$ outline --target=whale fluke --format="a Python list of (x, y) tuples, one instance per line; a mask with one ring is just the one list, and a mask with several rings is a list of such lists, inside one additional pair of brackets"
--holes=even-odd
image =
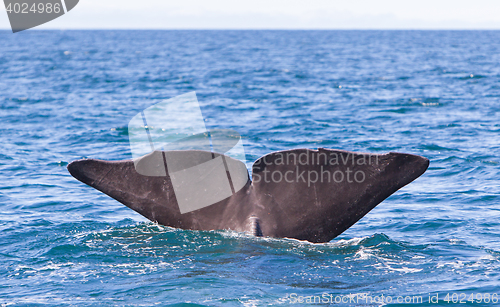
[[(252, 181), (243, 163), (226, 155), (196, 150), (174, 151), (155, 151), (137, 160), (109, 161), (90, 159), (74, 161), (68, 165), (69, 172), (78, 180), (108, 195), (151, 220), (163, 225), (179, 228), (197, 230), (227, 229), (272, 237), (285, 237), (314, 242), (328, 242), (350, 227), (386, 198), (424, 173), (428, 167), (429, 160), (421, 156), (399, 153), (369, 154), (319, 148), (318, 150), (298, 149), (274, 152), (261, 157), (252, 165)], [(182, 205), (190, 197), (194, 199), (217, 199), (215, 203), (199, 208), (195, 207), (187, 208)], [(183, 176), (184, 172), (193, 172), (195, 165), (205, 164), (197, 178)], [(166, 160), (181, 156), (183, 163), (167, 165)], [(159, 169), (155, 175), (142, 175), (145, 171), (149, 174)], [(219, 171), (218, 162), (226, 171)]]

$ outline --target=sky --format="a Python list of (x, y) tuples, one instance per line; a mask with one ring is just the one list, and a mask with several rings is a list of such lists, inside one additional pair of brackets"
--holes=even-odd
[[(40, 26), (36, 29), (500, 29), (500, 0), (477, 0), (471, 1), (453, 0), (346, 0), (342, 1), (330, 0), (178, 0), (143, 0), (139, 1), (123, 0), (80, 0), (79, 4), (70, 12), (50, 22)], [(5, 8), (0, 13), (0, 29), (11, 29)]]

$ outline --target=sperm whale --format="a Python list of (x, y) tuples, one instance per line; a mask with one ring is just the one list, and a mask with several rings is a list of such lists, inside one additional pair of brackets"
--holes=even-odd
[[(402, 153), (371, 154), (320, 148), (316, 150), (308, 149), (296, 149), (273, 152), (257, 159), (252, 166), (252, 179), (244, 163), (229, 156), (212, 152), (197, 150), (163, 151), (157, 150), (138, 159), (118, 161), (106, 161), (94, 159), (77, 160), (68, 165), (69, 173), (80, 181), (106, 194), (149, 219), (163, 225), (190, 230), (210, 230), (225, 229), (250, 233), (257, 236), (284, 237), (315, 242), (328, 242), (349, 228), (385, 199), (423, 174), (428, 168), (429, 160), (420, 156)], [(175, 164), (171, 163), (167, 165), (167, 161), (183, 161)]]

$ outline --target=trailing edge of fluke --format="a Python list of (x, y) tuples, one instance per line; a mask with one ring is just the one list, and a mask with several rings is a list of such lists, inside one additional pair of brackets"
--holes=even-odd
[[(370, 154), (319, 148), (318, 150), (298, 149), (270, 153), (258, 159), (252, 166), (252, 182), (243, 163), (228, 156), (210, 152), (194, 150), (174, 151), (155, 151), (136, 160), (106, 161), (93, 159), (77, 160), (68, 165), (69, 172), (78, 180), (108, 195), (151, 220), (163, 225), (184, 229), (199, 230), (229, 229), (240, 232), (248, 232), (258, 236), (285, 237), (314, 242), (328, 242), (350, 227), (385, 199), (423, 174), (429, 166), (429, 160), (420, 156), (400, 153)], [(208, 159), (218, 160), (198, 174), (200, 178), (182, 177), (183, 172), (187, 172)], [(193, 199), (202, 199), (209, 197), (217, 200), (214, 204), (199, 207), (183, 208), (182, 201)], [(141, 175), (141, 167), (151, 169), (160, 166), (167, 171), (155, 176)], [(184, 163), (175, 170), (167, 168), (166, 160), (181, 156)], [(222, 163), (227, 172), (222, 177), (216, 163)], [(208, 182), (209, 188), (204, 187)]]

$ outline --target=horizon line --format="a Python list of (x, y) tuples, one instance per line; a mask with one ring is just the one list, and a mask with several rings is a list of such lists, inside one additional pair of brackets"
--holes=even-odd
[[(500, 31), (500, 28), (41, 28), (35, 27), (37, 28), (26, 29), (32, 31), (77, 31), (104, 31), (108, 30), (115, 31), (194, 31)], [(9, 28), (0, 28), (0, 31), (13, 31)]]

